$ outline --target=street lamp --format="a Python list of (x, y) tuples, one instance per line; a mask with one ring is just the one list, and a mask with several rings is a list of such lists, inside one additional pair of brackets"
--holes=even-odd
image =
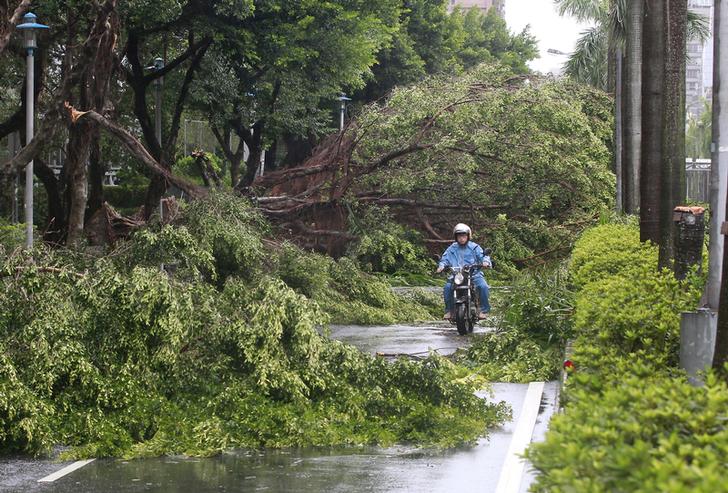
[(346, 103), (347, 101), (351, 101), (351, 98), (349, 98), (344, 94), (346, 93), (341, 93), (341, 95), (337, 98), (340, 102), (340, 131), (343, 131), (344, 125), (344, 119), (346, 107)]
[[(27, 81), (26, 86), (26, 145), (32, 140), (34, 132), (34, 53), (37, 46), (37, 31), (43, 29), (48, 29), (48, 26), (37, 23), (37, 16), (29, 12), (23, 16), (23, 23), (16, 26), (23, 34), (27, 57), (26, 77)], [(33, 159), (26, 164), (25, 203), (26, 243), (26, 249), (31, 249), (33, 244)]]

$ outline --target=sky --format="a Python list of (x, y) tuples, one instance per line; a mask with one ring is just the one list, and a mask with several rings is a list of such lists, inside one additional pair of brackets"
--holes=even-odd
[(541, 55), (541, 58), (531, 61), (528, 66), (537, 71), (558, 73), (561, 67), (566, 60), (566, 56), (547, 53), (547, 49), (553, 49), (568, 53), (573, 52), (578, 35), (589, 25), (579, 23), (573, 18), (559, 16), (552, 0), (506, 0), (505, 7), (505, 14), (506, 22), (511, 32), (520, 33), (527, 24), (531, 26), (530, 32), (536, 37)]

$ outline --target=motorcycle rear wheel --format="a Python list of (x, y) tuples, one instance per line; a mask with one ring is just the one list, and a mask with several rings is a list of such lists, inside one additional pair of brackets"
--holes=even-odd
[(465, 304), (459, 304), (456, 309), (456, 324), (459, 335), (466, 335), (468, 332), (468, 319), (467, 312)]

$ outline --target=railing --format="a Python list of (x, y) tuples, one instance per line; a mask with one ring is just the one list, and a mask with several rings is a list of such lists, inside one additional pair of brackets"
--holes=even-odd
[(710, 192), (710, 179), (711, 159), (696, 159), (688, 158), (686, 161), (686, 197), (689, 202), (709, 202)]

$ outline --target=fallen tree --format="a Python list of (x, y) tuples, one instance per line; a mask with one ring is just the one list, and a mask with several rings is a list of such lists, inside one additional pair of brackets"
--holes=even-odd
[(351, 234), (358, 212), (373, 207), (386, 208), (391, 219), (418, 229), (434, 252), (450, 241), (450, 229), (455, 222), (470, 222), (479, 237), (521, 263), (540, 262), (568, 248), (577, 232), (611, 205), (614, 178), (609, 169), (609, 146), (611, 119), (608, 97), (603, 93), (565, 81), (513, 75), (502, 67), (483, 65), (461, 78), (434, 77), (418, 85), (395, 90), (384, 103), (369, 106), (342, 133), (328, 138), (304, 164), (259, 177), (250, 189), (262, 211), (300, 243), (338, 256), (356, 236)]

